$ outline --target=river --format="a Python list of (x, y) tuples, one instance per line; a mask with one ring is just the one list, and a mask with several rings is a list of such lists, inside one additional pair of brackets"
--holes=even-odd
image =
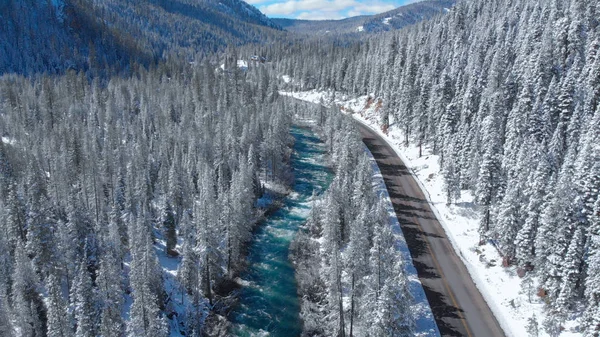
[(242, 285), (239, 297), (239, 302), (230, 314), (230, 319), (233, 323), (232, 334), (236, 336), (251, 336), (294, 337), (300, 335), (302, 326), (299, 316), (300, 306), (293, 266), (288, 257), (290, 244), (299, 227), (305, 222), (311, 209), (313, 192), (318, 195), (324, 192), (332, 180), (332, 173), (326, 165), (326, 152), (324, 144), (309, 128), (294, 126), (291, 131), (295, 141), (291, 162), (295, 178), (293, 190), (284, 201), (284, 205), (261, 223), (255, 232), (248, 253), (248, 269), (240, 276)]

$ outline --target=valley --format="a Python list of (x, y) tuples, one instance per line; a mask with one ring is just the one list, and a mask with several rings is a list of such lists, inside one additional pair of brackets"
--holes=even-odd
[(449, 336), (598, 337), (600, 328), (600, 6), (592, 0), (427, 0), (410, 3), (393, 1), (173, 0), (8, 0), (0, 3), (0, 290), (0, 335), (8, 337), (108, 337), (255, 336), (370, 337)]

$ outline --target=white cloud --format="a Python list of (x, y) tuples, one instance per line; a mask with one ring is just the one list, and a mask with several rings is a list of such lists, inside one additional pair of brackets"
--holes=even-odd
[(361, 4), (348, 10), (345, 17), (352, 17), (373, 14), (377, 14), (389, 11), (398, 7), (390, 4), (373, 4), (371, 5)]
[(271, 1), (269, 0), (245, 0), (245, 2), (247, 2), (249, 4), (255, 5), (260, 4)]
[(358, 4), (358, 2), (354, 0), (292, 0), (259, 7), (262, 12), (268, 15), (289, 15), (301, 11), (320, 11), (333, 12), (345, 9)]
[[(384, 3), (377, 1), (367, 0), (367, 3), (363, 3), (358, 0), (288, 0), (282, 2), (262, 5), (258, 8), (268, 16), (293, 16), (299, 19), (311, 19), (315, 20), (330, 19), (340, 19), (345, 17), (361, 15), (381, 13), (396, 8), (395, 4)], [(250, 0), (250, 3), (258, 3), (268, 1), (266, 0)]]
[(392, 4), (360, 4), (356, 6), (355, 6), (354, 10), (358, 12), (362, 12), (364, 14), (376, 14), (386, 12), (394, 9), (398, 7)]
[(342, 19), (343, 17), (340, 13), (336, 12), (313, 11), (307, 11), (299, 13), (297, 16), (296, 14), (296, 19), (305, 20), (335, 20)]
[(365, 15), (366, 14), (360, 11), (354, 10), (352, 9), (347, 12), (347, 17), (353, 17)]

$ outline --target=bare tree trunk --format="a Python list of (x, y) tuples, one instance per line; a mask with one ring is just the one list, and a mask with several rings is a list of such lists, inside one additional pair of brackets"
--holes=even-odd
[(206, 276), (206, 295), (209, 301), (210, 306), (212, 307), (213, 303), (212, 293), (211, 288), (211, 282), (210, 271), (208, 255), (206, 255), (205, 262), (206, 273), (205, 278)]
[(485, 217), (485, 232), (487, 233), (489, 230), (490, 215), (489, 206), (486, 206)]
[(336, 280), (335, 280), (337, 287), (338, 296), (338, 300), (339, 320), (338, 337), (345, 337), (345, 324), (344, 320), (343, 301), (342, 287), (341, 276), (341, 272), (339, 264), (339, 250), (336, 246), (335, 253), (335, 270), (336, 276), (335, 274)]
[(338, 336), (341, 337), (345, 337), (345, 324), (344, 319), (343, 304), (343, 300), (341, 284), (341, 278), (339, 274), (338, 275), (338, 280), (339, 298), (339, 302), (338, 300), (339, 306), (339, 317), (340, 315), (339, 324), (340, 324), (339, 328), (339, 332)]
[[(377, 278), (378, 285), (376, 295), (378, 299), (380, 295), (381, 283), (381, 259), (382, 258), (378, 258), (378, 271), (377, 269), (378, 275), (377, 274), (378, 280)], [(378, 256), (380, 257), (381, 255), (381, 249), (379, 245), (378, 246)]]
[(92, 164), (93, 170), (93, 184), (94, 200), (95, 210), (96, 226), (98, 226), (99, 220), (99, 205), (97, 189), (97, 180), (96, 168), (94, 164)]
[(228, 255), (227, 268), (227, 272), (229, 276), (231, 272), (231, 257), (232, 253), (231, 238), (231, 234), (229, 230), (227, 243), (228, 247)]
[(355, 275), (356, 274), (352, 273), (351, 292), (351, 297), (350, 320), (350, 330), (349, 337), (353, 337), (353, 327), (354, 309), (354, 303), (355, 291), (354, 293), (355, 285)]

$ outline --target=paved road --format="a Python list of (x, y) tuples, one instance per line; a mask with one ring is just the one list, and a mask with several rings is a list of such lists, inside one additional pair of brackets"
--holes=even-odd
[(454, 250), (441, 225), (432, 211), (422, 191), (402, 161), (388, 144), (377, 134), (361, 123), (357, 122), (363, 141), (373, 154), (382, 173), (396, 213), (405, 237), (416, 268), (442, 336), (492, 337), (504, 335), (503, 331), (470, 276), (464, 264)]

